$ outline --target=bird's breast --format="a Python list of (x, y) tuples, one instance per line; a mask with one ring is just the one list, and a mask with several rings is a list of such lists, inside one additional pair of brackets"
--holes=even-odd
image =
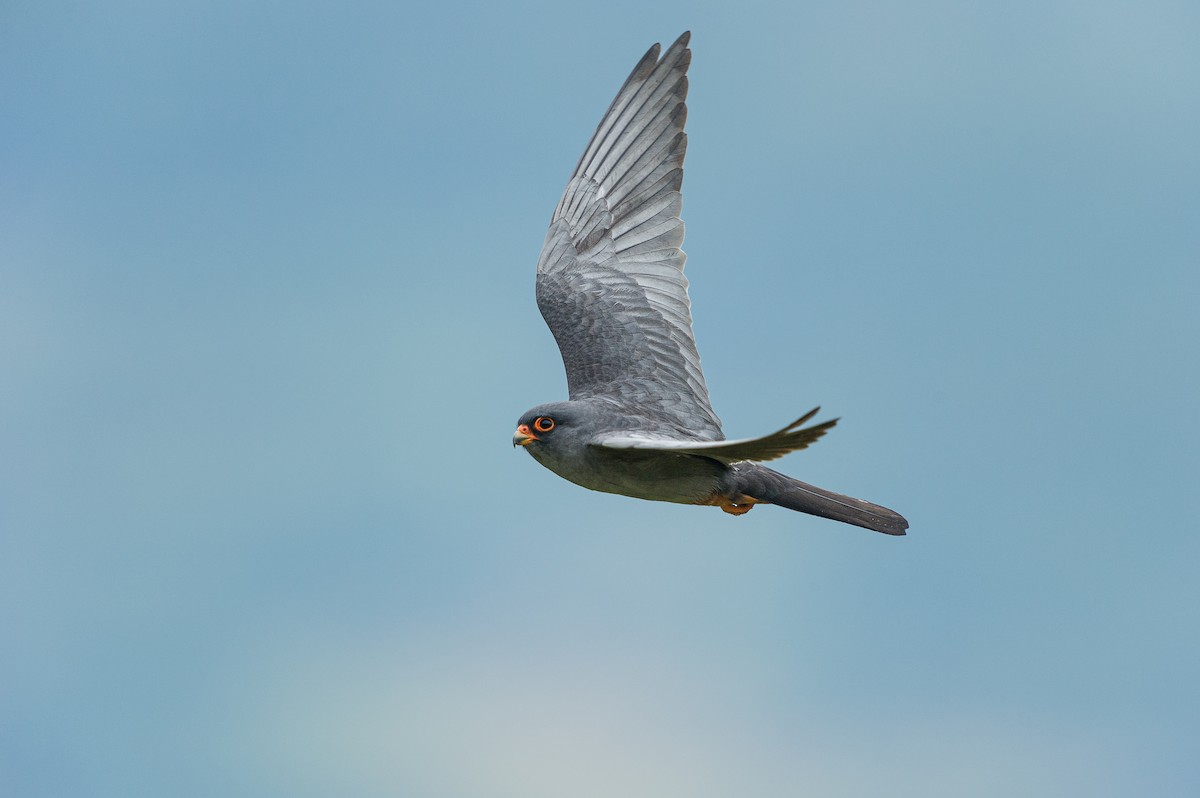
[(662, 452), (624, 450), (619, 452), (589, 446), (577, 453), (558, 453), (539, 447), (529, 447), (530, 452), (541, 464), (561, 477), (588, 489), (650, 500), (690, 504), (701, 503), (717, 489), (726, 466), (706, 458)]

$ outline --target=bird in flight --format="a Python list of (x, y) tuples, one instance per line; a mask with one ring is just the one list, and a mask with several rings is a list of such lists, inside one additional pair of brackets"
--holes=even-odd
[(682, 243), (681, 190), (685, 152), (690, 33), (685, 33), (662, 54), (659, 43), (649, 49), (623, 84), (585, 149), (554, 212), (537, 267), (535, 299), (559, 347), (566, 371), (569, 401), (538, 405), (521, 416), (513, 440), (554, 473), (585, 488), (649, 500), (716, 506), (733, 515), (745, 514), (756, 504), (772, 504), (893, 535), (904, 535), (908, 521), (890, 509), (804, 483), (759, 464), (807, 447), (834, 426), (836, 419), (806, 426), (819, 408), (764, 438), (727, 440), (712, 408), (693, 334)]

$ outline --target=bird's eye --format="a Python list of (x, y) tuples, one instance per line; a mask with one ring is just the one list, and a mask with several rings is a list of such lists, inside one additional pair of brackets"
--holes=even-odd
[(555, 424), (554, 420), (549, 417), (538, 417), (534, 423), (534, 428), (539, 432), (545, 433), (550, 431), (554, 428)]

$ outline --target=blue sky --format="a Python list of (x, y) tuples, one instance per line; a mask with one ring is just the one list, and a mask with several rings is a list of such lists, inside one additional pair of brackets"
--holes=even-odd
[[(471, 4), (13, 3), (0, 17), (0, 790), (20, 796), (730, 796), (1195, 795), (1200, 788), (1200, 645), (1196, 595), (1200, 363), (1200, 10), (1186, 2), (1073, 3), (599, 4)], [(531, 405), (566, 397), (560, 360), (533, 302), (533, 269), (551, 210), (590, 132), (638, 56), (693, 30), (685, 220), (696, 333), (714, 403), (732, 437), (766, 433), (818, 403), (843, 420), (830, 436), (780, 465), (801, 479), (895, 507), (911, 520), (911, 535), (898, 540), (765, 506), (744, 517), (590, 493), (558, 479), (508, 444), (517, 417)]]

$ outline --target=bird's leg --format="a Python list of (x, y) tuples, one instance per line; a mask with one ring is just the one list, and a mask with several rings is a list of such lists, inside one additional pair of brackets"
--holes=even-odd
[(731, 496), (715, 492), (705, 500), (696, 503), (719, 506), (722, 511), (734, 515), (742, 515), (750, 511), (756, 503), (761, 503), (757, 499), (741, 494)]

